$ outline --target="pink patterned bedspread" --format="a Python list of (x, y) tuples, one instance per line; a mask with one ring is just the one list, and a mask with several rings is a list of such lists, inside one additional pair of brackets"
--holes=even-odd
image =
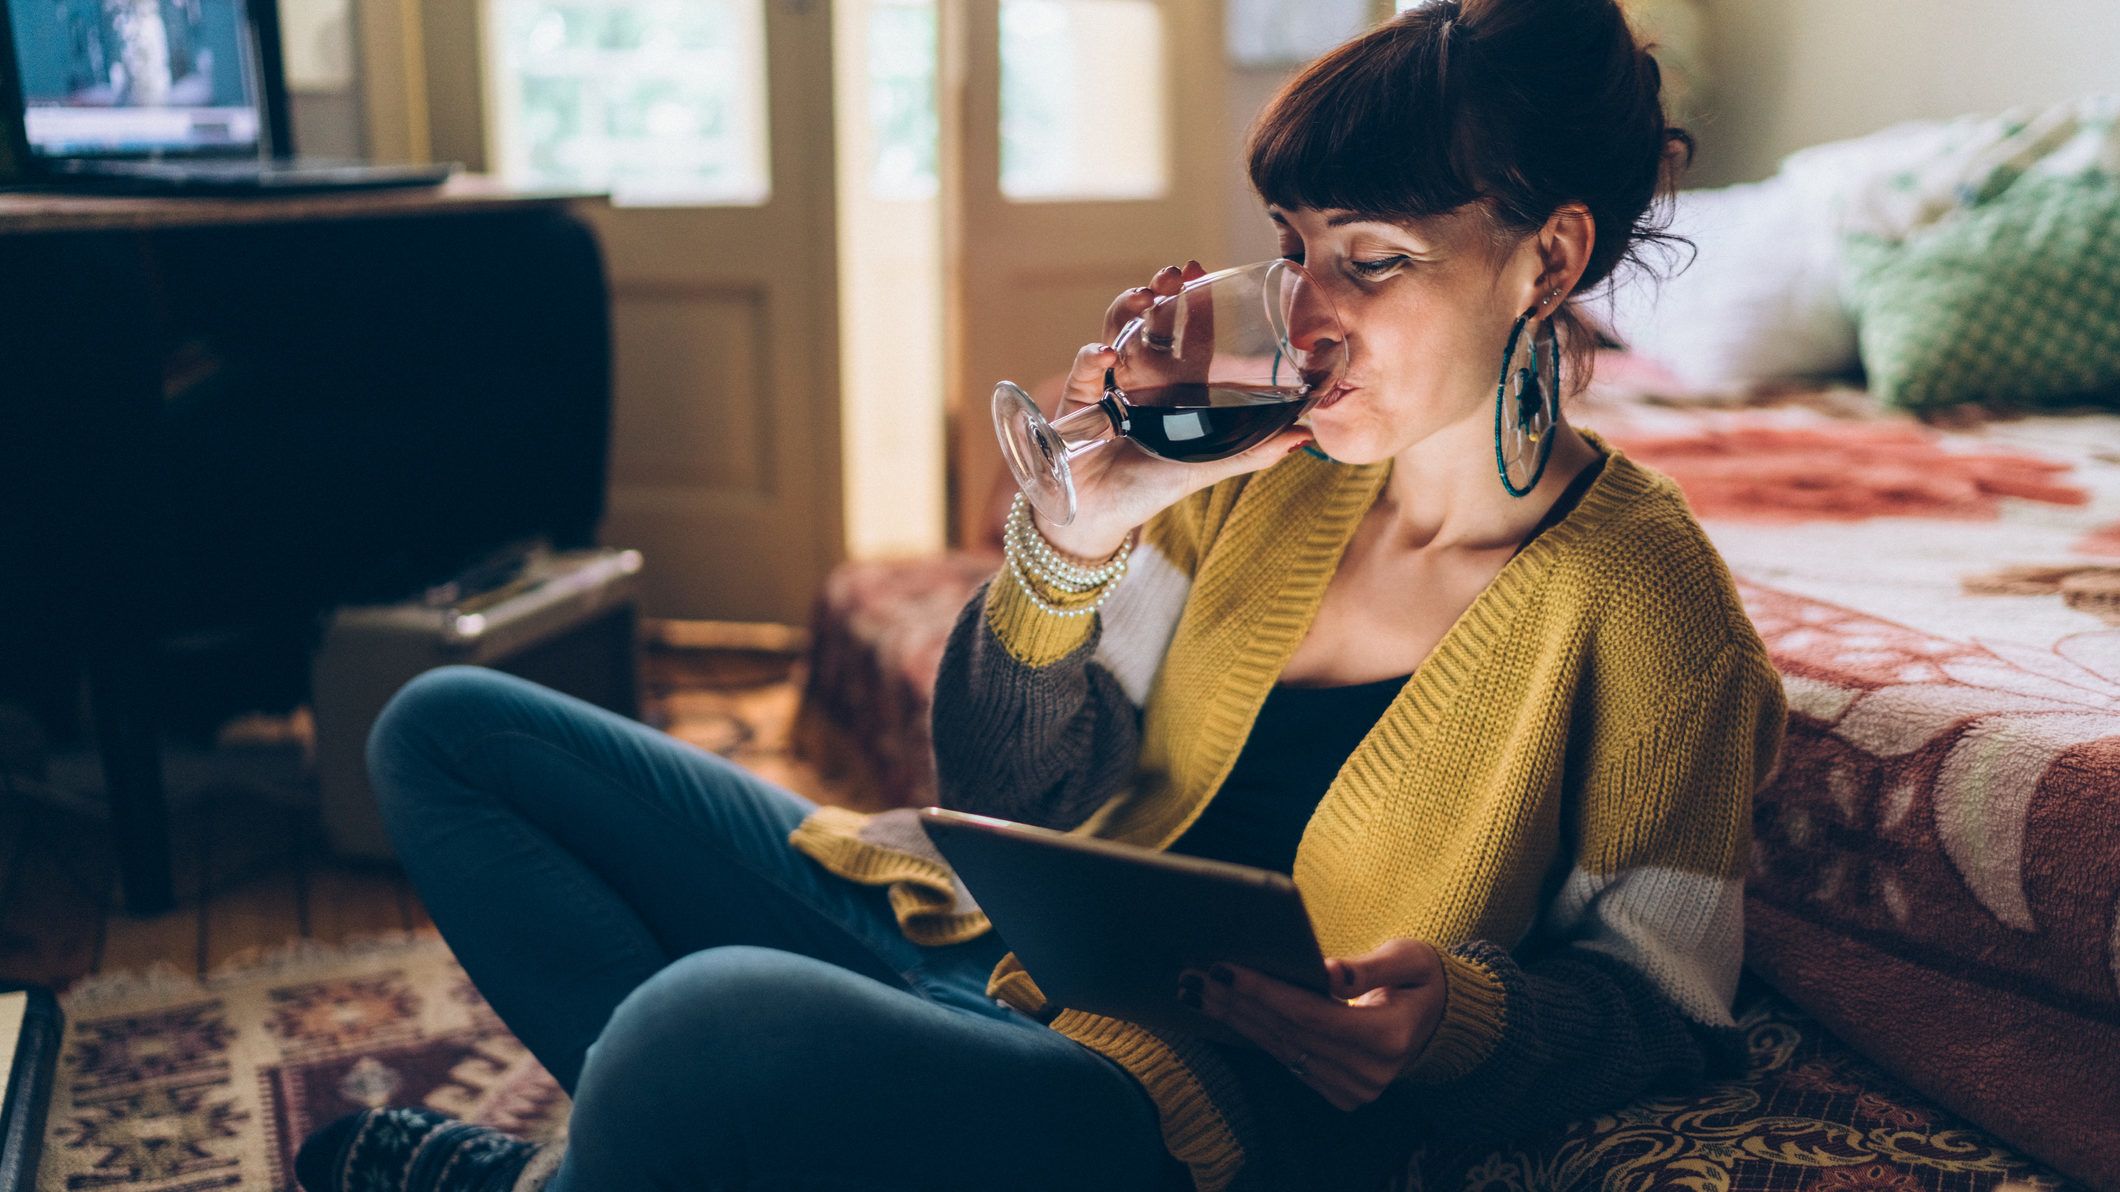
[(2035, 416), (1942, 430), (1879, 409), (1855, 391), (1792, 395), (1744, 408), (1665, 407), (1607, 389), (1586, 398), (1575, 419), (1679, 482), (1728, 564), (1787, 685), (1791, 724), (1778, 770), (1758, 798), (1748, 901), (1748, 958), (1753, 968), (1850, 1042), (1947, 1106), (2096, 1187), (2120, 1187), (2120, 413)]

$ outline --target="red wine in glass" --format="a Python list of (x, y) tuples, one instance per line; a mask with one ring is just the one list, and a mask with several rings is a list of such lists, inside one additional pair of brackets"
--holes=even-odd
[(1075, 476), (1108, 467), (1116, 443), (1126, 440), (1152, 455), (1183, 463), (1220, 460), (1252, 448), (1291, 425), (1316, 400), (1334, 392), (1348, 365), (1346, 334), (1326, 295), (1296, 261), (1278, 258), (1194, 278), (1175, 293), (1159, 297), (1112, 340), (1117, 359), (1107, 368), (1102, 399), (1080, 404), (1050, 420), (1018, 385), (1003, 380), (994, 388), (992, 411), (997, 438), (1018, 485), (1041, 516), (1055, 525), (1069, 524), (1078, 512)]
[(1157, 456), (1180, 462), (1206, 462), (1227, 458), (1253, 448), (1294, 423), (1309, 403), (1314, 393), (1306, 386), (1246, 386), (1187, 383), (1130, 391), (1124, 435)]

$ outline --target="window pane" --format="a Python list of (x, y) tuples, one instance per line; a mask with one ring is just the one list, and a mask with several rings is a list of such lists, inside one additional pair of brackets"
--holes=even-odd
[[(1295, 67), (1317, 57), (1359, 32), (1368, 22), (1375, 9), (1374, 0), (1307, 0), (1302, 4), (1292, 4), (1285, 0), (1226, 0), (1224, 15), (1226, 41), (1231, 62), (1242, 68)], [(1416, 0), (1395, 0), (1400, 11)]]
[(495, 127), (492, 147), (501, 174), (513, 183), (609, 190), (616, 202), (634, 204), (756, 204), (769, 195), (761, 0), (488, 0)]
[(938, 119), (936, 108), (937, 14), (934, 0), (877, 0), (870, 9), (867, 45), (868, 112), (871, 129), (870, 191), (873, 197), (895, 201), (934, 198), (938, 190), (937, 171)]
[(1001, 67), (1001, 190), (1006, 197), (1019, 200), (1063, 200), (1159, 197), (1167, 186), (1165, 98), (1153, 86), (1165, 73), (1162, 12), (1154, 0), (1002, 0), (1000, 11)]

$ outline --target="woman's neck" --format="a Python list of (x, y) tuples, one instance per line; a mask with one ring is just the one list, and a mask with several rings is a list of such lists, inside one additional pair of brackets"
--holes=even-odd
[(1563, 418), (1555, 422), (1552, 454), (1536, 488), (1521, 498), (1509, 496), (1496, 472), (1492, 418), (1474, 417), (1446, 427), (1410, 446), (1392, 460), (1392, 470), (1373, 515), (1385, 519), (1387, 542), (1407, 550), (1515, 550), (1570, 481), (1599, 455), (1597, 449)]

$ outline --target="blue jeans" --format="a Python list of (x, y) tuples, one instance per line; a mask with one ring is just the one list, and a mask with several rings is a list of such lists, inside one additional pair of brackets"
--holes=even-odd
[(1181, 1172), (1163, 1151), (1152, 1101), (1116, 1064), (984, 996), (986, 976), (1006, 947), (992, 934), (954, 947), (921, 948), (902, 937), (882, 891), (837, 879), (789, 847), (786, 836), (813, 804), (717, 756), (571, 697), (495, 670), (451, 665), (415, 677), (384, 709), (369, 740), (368, 768), (399, 856), (442, 934), (500, 1017), (575, 1098), (568, 1148), (551, 1192), (748, 1188), (1166, 1188)]

